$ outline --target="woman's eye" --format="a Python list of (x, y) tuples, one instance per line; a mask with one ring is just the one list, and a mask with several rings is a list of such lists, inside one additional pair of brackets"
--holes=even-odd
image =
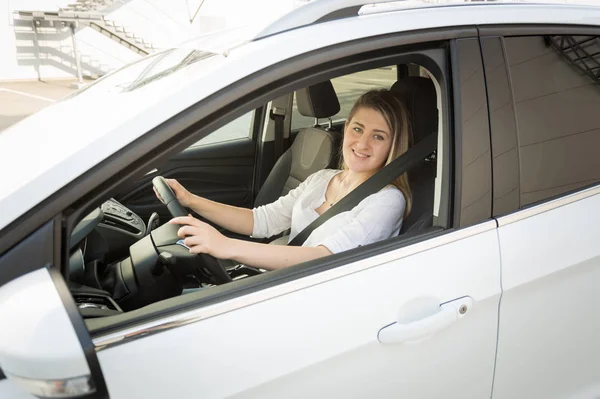
[(356, 132), (361, 133), (362, 131), (360, 127), (355, 127), (352, 129)]
[(374, 138), (377, 140), (384, 140), (384, 137), (380, 135), (376, 135), (378, 134), (374, 135)]

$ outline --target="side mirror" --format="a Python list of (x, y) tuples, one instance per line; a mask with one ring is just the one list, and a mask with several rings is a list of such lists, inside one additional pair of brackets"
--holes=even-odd
[(36, 396), (48, 398), (53, 397), (69, 398), (92, 394), (96, 389), (85, 353), (49, 270), (44, 268), (24, 275), (0, 287), (0, 367), (7, 378), (24, 390)]

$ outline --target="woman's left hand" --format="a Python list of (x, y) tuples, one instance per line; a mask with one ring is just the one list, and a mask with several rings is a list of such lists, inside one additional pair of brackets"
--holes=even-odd
[(227, 243), (229, 239), (223, 235), (210, 225), (195, 218), (190, 215), (171, 219), (168, 223), (184, 225), (178, 231), (178, 236), (184, 239), (184, 244), (189, 247), (191, 253), (205, 253), (221, 259), (227, 259)]

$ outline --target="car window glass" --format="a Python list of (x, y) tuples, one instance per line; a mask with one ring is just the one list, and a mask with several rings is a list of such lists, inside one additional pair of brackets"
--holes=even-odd
[(195, 68), (194, 73), (198, 75), (204, 71), (208, 73), (210, 65), (214, 66), (222, 61), (222, 57), (217, 57), (214, 53), (197, 50), (183, 49), (171, 49), (151, 55), (140, 60), (127, 65), (67, 97), (72, 98), (83, 94), (92, 95), (104, 92), (110, 92), (123, 93), (130, 92), (158, 81), (191, 67)]
[[(369, 90), (381, 88), (389, 89), (397, 79), (396, 66), (388, 66), (359, 72), (335, 78), (331, 80), (340, 103), (340, 110), (336, 115), (332, 117), (332, 121), (341, 121), (346, 119), (354, 103), (360, 95)], [(315, 124), (315, 118), (301, 115), (298, 111), (295, 93), (294, 98), (291, 127), (292, 131), (301, 128), (311, 126)]]
[(512, 83), (517, 131), (518, 162), (520, 167), (519, 200), (521, 207), (592, 184), (600, 180), (600, 159), (597, 155), (597, 150), (600, 146), (600, 92), (598, 73), (600, 66), (600, 38), (592, 36), (534, 36), (505, 38), (506, 59)]
[(193, 147), (240, 139), (246, 139), (251, 137), (254, 111), (251, 111), (241, 116), (210, 134), (197, 142), (190, 147)]

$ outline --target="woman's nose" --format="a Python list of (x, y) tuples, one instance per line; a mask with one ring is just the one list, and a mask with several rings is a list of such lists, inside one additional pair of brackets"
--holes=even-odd
[(369, 139), (368, 135), (364, 134), (359, 138), (358, 143), (359, 147), (362, 148), (367, 148), (369, 145)]

